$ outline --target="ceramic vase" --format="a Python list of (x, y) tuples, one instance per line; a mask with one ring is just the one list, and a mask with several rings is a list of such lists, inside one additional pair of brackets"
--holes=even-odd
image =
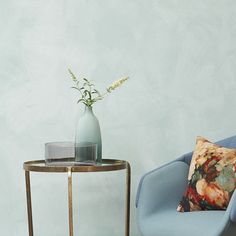
[[(85, 109), (83, 114), (78, 121), (76, 129), (75, 146), (76, 147), (77, 147), (83, 143), (93, 143), (97, 144), (97, 157), (96, 162), (101, 163), (102, 157), (102, 144), (100, 127), (99, 122), (96, 116), (94, 115), (93, 110), (91, 106), (85, 106)], [(77, 159), (78, 155), (78, 153), (76, 150), (78, 149), (75, 149), (75, 156)]]

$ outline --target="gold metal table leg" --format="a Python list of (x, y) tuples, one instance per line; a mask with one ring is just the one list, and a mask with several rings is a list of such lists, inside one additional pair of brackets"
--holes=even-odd
[(72, 175), (71, 168), (68, 168), (68, 200), (69, 216), (69, 236), (73, 236), (73, 212), (72, 195)]
[(30, 175), (29, 171), (25, 171), (26, 190), (27, 204), (28, 221), (28, 224), (29, 236), (33, 236), (33, 228), (32, 211), (31, 194), (30, 179)]
[(129, 163), (127, 161), (126, 168), (126, 208), (125, 213), (126, 211), (125, 216), (125, 236), (129, 236), (130, 234), (130, 193), (131, 177), (131, 168)]

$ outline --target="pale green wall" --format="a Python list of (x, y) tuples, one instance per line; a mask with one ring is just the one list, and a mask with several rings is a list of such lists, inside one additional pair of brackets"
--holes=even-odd
[[(192, 149), (197, 135), (202, 135), (212, 140), (217, 140), (235, 134), (236, 106), (236, 0), (181, 0), (93, 0), (19, 0), (2, 1), (0, 5), (0, 150), (1, 161), (0, 182), (1, 189), (0, 214), (0, 234), (6, 236), (27, 235), (25, 190), (22, 166), (23, 161), (44, 158), (44, 142), (53, 141), (73, 140), (75, 123), (77, 118), (76, 94), (71, 90), (67, 67), (71, 67), (77, 74), (94, 80), (99, 88), (104, 88), (121, 75), (130, 75), (130, 80), (124, 86), (99, 103), (94, 108), (102, 129), (104, 156), (129, 160), (132, 166), (132, 236), (139, 236), (136, 226), (134, 202), (138, 181), (143, 173), (167, 162)], [(122, 236), (123, 196), (124, 172), (114, 174), (78, 175), (74, 178), (74, 190), (76, 235), (87, 236)], [(48, 175), (32, 174), (32, 182), (35, 235), (52, 236), (67, 236), (67, 190), (66, 175)], [(83, 111), (79, 108), (78, 115)]]

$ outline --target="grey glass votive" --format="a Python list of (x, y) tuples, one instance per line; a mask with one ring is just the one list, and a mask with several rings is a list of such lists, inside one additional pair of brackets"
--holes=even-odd
[(75, 144), (72, 142), (47, 142), (49, 143), (45, 143), (45, 160), (46, 164), (51, 165), (49, 164), (56, 165), (63, 165), (67, 164), (70, 165), (72, 161), (73, 162), (74, 162), (75, 154)]
[(97, 159), (97, 143), (87, 142), (83, 142), (79, 143), (76, 143), (75, 146), (75, 161), (79, 163), (88, 163), (95, 164)]

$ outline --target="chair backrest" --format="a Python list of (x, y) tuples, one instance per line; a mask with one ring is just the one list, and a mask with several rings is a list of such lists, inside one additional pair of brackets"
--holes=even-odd
[[(229, 148), (236, 148), (236, 134), (235, 136), (229, 137), (219, 141), (215, 142), (217, 144), (224, 147)], [(191, 152), (186, 154), (185, 154), (179, 158), (179, 159), (183, 161), (189, 165), (190, 165), (191, 160), (193, 152)]]

